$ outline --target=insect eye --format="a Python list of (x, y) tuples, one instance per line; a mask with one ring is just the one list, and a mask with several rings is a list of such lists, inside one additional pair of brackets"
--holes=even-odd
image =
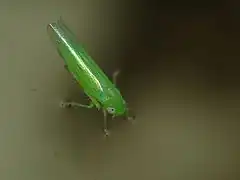
[(112, 114), (113, 113), (115, 112), (115, 109), (110, 107), (109, 108), (108, 106), (107, 111)]

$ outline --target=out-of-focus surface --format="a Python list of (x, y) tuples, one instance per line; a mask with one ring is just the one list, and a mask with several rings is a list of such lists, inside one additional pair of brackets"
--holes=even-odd
[[(240, 160), (239, 137), (240, 102), (239, 87), (239, 30), (237, 24), (239, 20), (239, 3), (232, 1), (224, 4), (214, 3), (201, 3), (193, 7), (182, 2), (180, 7), (164, 3), (158, 6), (149, 3), (105, 0), (97, 2), (92, 0), (72, 1), (12, 1), (0, 2), (1, 39), (0, 44), (1, 63), (0, 70), (1, 89), (0, 118), (0, 180), (43, 180), (61, 180), (70, 179), (93, 180), (153, 179), (190, 180), (226, 180), (239, 179), (239, 164)], [(80, 102), (84, 100), (80, 90), (63, 67), (63, 63), (50, 42), (46, 33), (46, 24), (56, 20), (61, 15), (85, 45), (90, 53), (109, 74), (119, 67), (123, 68), (119, 81), (119, 87), (138, 117), (135, 125), (118, 120), (110, 122), (111, 138), (104, 139), (101, 131), (103, 115), (95, 110), (82, 109), (76, 110), (59, 109), (58, 104), (61, 99), (70, 98)]]

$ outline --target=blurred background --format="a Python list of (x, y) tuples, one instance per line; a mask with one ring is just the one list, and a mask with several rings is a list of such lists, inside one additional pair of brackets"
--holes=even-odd
[[(144, 180), (148, 179), (177, 180), (234, 180), (240, 178), (240, 156), (239, 135), (240, 105), (239, 36), (240, 4), (237, 0), (221, 1), (159, 1), (144, 1), (104, 0), (100, 1), (88, 0), (44, 0), (40, 1), (12, 0), (0, 0), (1, 39), (0, 44), (1, 63), (0, 68), (0, 92), (1, 96), (0, 111), (0, 180), (67, 180), (129, 180), (135, 179)], [(52, 45), (46, 32), (46, 25), (57, 20), (61, 15), (69, 27), (74, 31), (89, 53), (109, 76), (117, 69), (121, 69), (118, 86), (137, 117), (135, 125), (119, 119), (110, 122), (111, 137), (105, 140), (102, 133), (103, 117), (101, 111), (84, 109), (72, 110), (59, 108), (59, 102), (63, 99), (70, 98), (79, 102), (87, 101), (80, 89), (63, 67), (63, 62)]]

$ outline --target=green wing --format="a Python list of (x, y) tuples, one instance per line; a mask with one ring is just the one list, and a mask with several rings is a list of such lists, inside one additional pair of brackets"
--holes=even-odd
[(115, 87), (112, 83), (101, 69), (88, 54), (85, 50), (79, 42), (78, 44), (77, 38), (74, 34), (66, 25), (61, 18), (55, 23), (49, 24), (47, 29), (49, 35), (56, 47), (60, 55), (64, 60), (70, 71), (83, 88), (85, 92), (88, 92), (89, 96), (95, 97), (96, 99), (101, 100), (107, 96), (108, 88)]
[(97, 71), (99, 76), (107, 78), (105, 74), (106, 73), (103, 73), (99, 66), (96, 64), (92, 58), (87, 52), (84, 48), (78, 41), (76, 36), (67, 26), (61, 17), (60, 18), (58, 21), (58, 25), (63, 31), (68, 38), (74, 45), (75, 50), (78, 52), (79, 52), (79, 54), (87, 64), (92, 65), (90, 66), (94, 69), (93, 70)]

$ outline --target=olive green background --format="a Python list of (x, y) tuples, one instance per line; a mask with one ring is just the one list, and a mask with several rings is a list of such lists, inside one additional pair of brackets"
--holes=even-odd
[[(162, 2), (158, 5), (152, 1), (128, 1), (106, 0), (98, 1), (90, 0), (46, 1), (0, 0), (0, 53), (1, 57), (0, 72), (0, 92), (1, 96), (0, 111), (0, 180), (130, 180), (134, 179), (145, 180), (234, 180), (240, 178), (239, 173), (240, 150), (239, 145), (240, 96), (239, 43), (239, 3), (232, 1), (223, 3), (198, 1), (194, 2)], [(61, 16), (78, 37), (98, 64), (110, 75), (118, 68), (122, 70), (118, 86), (137, 116), (136, 123), (132, 124), (119, 119), (110, 122), (111, 137), (106, 140), (101, 132), (103, 116), (100, 111), (87, 109), (69, 110), (59, 108), (58, 104), (62, 99), (70, 98), (80, 102), (87, 102), (81, 91), (63, 67), (63, 62), (50, 42), (46, 33), (46, 25), (56, 20)]]

